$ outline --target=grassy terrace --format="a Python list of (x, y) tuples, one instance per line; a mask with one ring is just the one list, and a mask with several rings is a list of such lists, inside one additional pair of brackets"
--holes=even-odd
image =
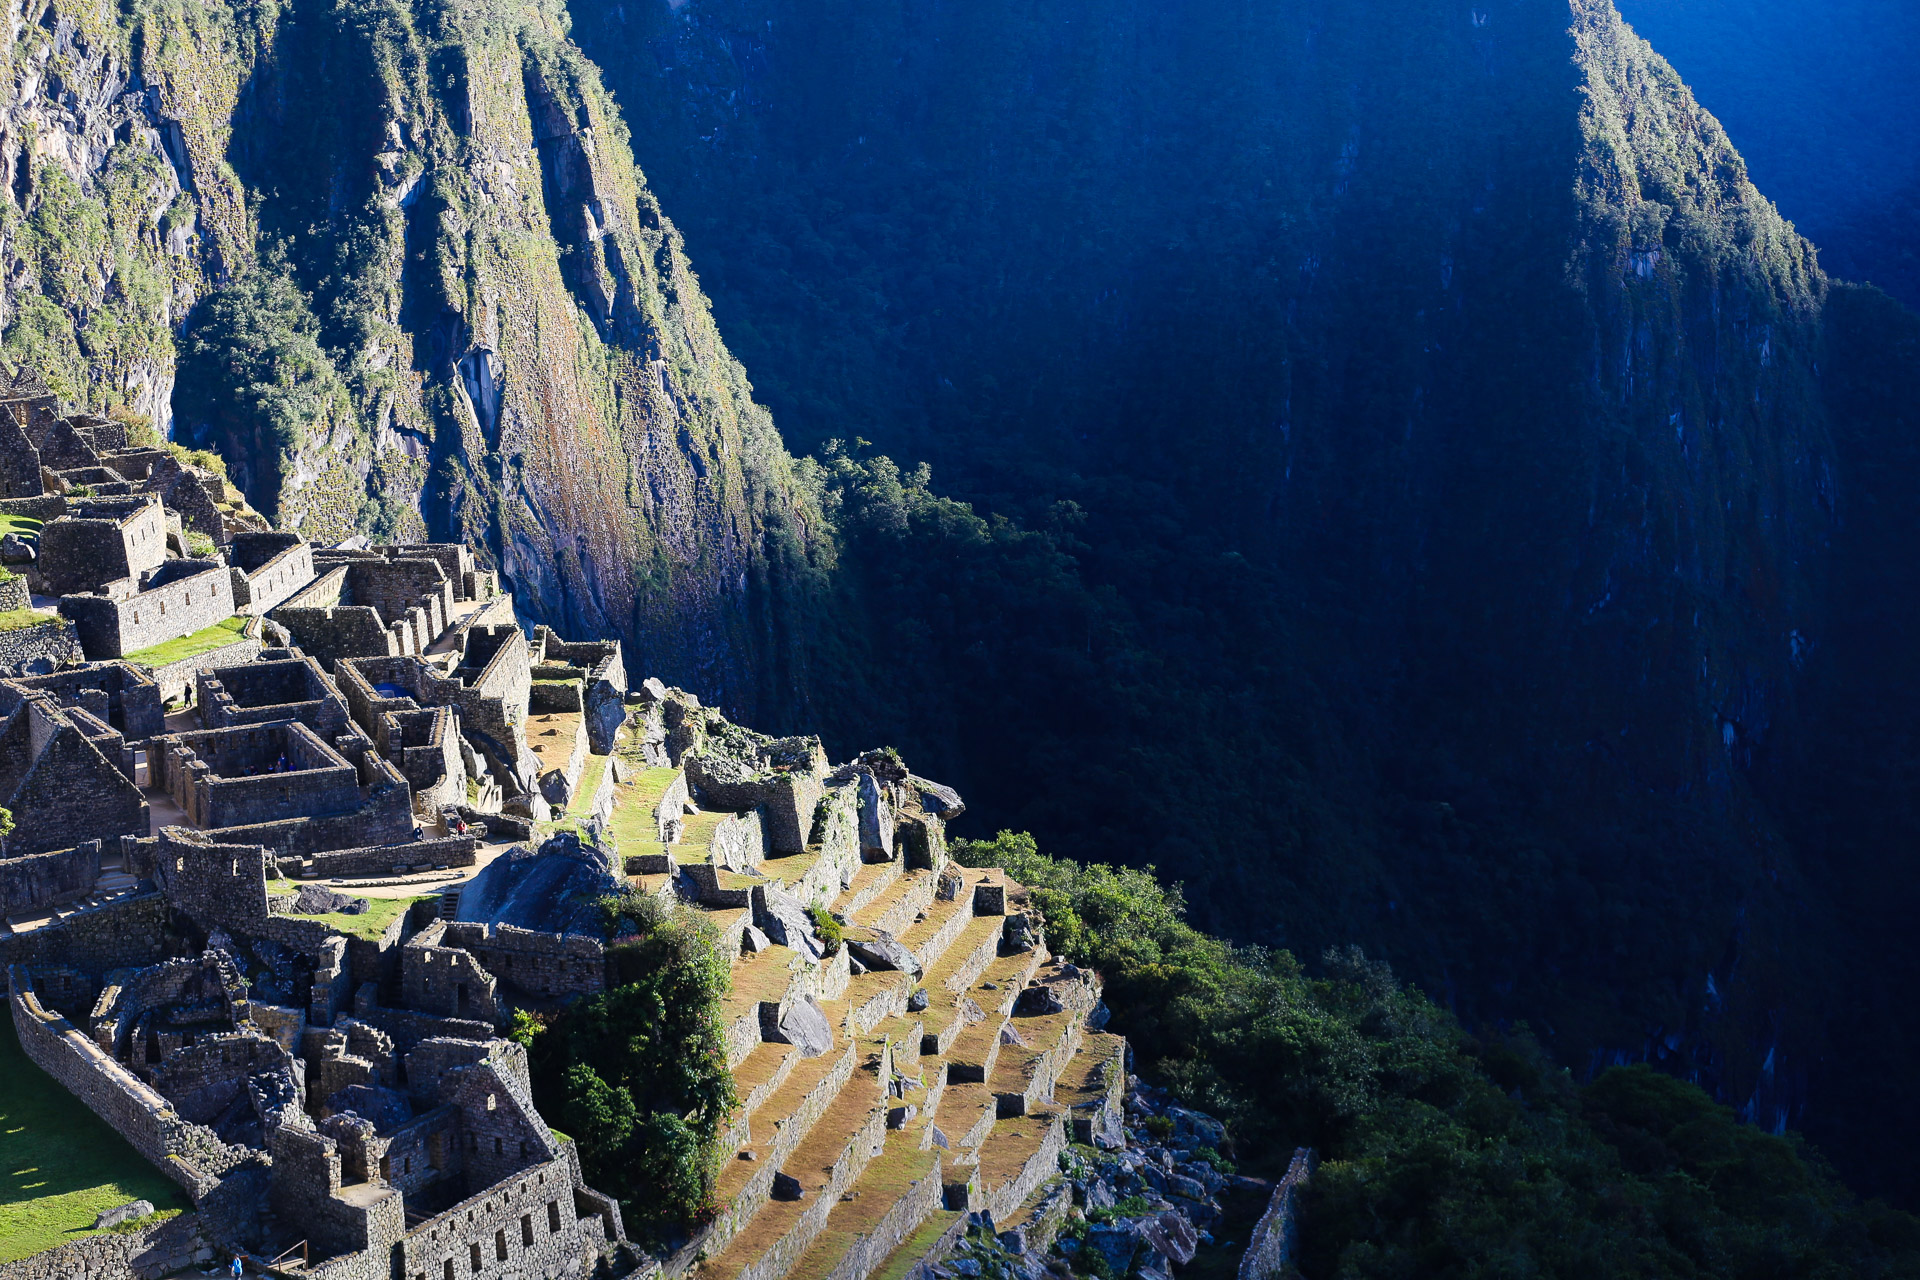
[(187, 1208), (184, 1196), (101, 1119), (24, 1057), (10, 1018), (0, 1018), (0, 1197), (0, 1265), (89, 1234), (97, 1212), (143, 1198), (165, 1211)]
[[(439, 895), (421, 895), (414, 897), (387, 898), (368, 897), (369, 909), (361, 914), (333, 913), (294, 917), (321, 922), (341, 934), (376, 941), (394, 920), (420, 901), (438, 900)], [(345, 886), (338, 891), (351, 894), (351, 886)]]
[[(438, 900), (438, 895), (430, 895), (391, 898), (368, 896), (369, 908), (365, 913), (353, 914), (337, 912), (310, 915), (289, 913), (288, 919), (319, 921), (341, 934), (376, 941), (390, 924), (417, 901)], [(267, 889), (270, 896), (289, 898), (297, 896), (299, 885), (286, 879), (268, 879)], [(356, 897), (351, 884), (338, 887), (337, 892)]]
[(661, 798), (680, 771), (669, 766), (639, 769), (630, 780), (617, 789), (610, 827), (619, 854), (626, 855), (663, 850), (658, 839), (655, 812)]
[(48, 611), (44, 612), (28, 608), (16, 610), (0, 610), (0, 632), (26, 629), (59, 621), (59, 614)]
[(43, 522), (38, 519), (22, 515), (0, 513), (0, 537), (15, 533), (25, 539), (36, 540), (43, 527)]
[(124, 660), (152, 668), (158, 668), (206, 653), (233, 643), (241, 638), (247, 621), (244, 617), (234, 616), (195, 633), (127, 654)]

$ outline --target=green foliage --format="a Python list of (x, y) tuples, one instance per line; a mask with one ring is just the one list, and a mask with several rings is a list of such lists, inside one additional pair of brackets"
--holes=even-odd
[(631, 890), (598, 903), (613, 941), (609, 951), (610, 989), (569, 1006), (540, 1027), (516, 1023), (512, 1034), (531, 1045), (536, 1102), (577, 1140), (590, 1183), (619, 1198), (631, 1232), (657, 1244), (677, 1238), (712, 1214), (719, 1158), (718, 1137), (736, 1103), (718, 1005), (728, 988), (728, 965), (711, 925), (693, 913), (664, 911), (657, 900)]
[(213, 555), (217, 548), (212, 538), (205, 534), (194, 530), (189, 530), (186, 534), (186, 546), (190, 555), (196, 557), (205, 557)]
[(825, 906), (816, 904), (808, 907), (808, 912), (816, 932), (825, 946), (827, 956), (836, 953), (841, 945), (844, 937), (844, 927)]
[(0, 806), (0, 839), (11, 834), (15, 826), (15, 821), (11, 810)]
[(1114, 1029), (1130, 1037), (1143, 1071), (1229, 1121), (1242, 1162), (1277, 1174), (1296, 1145), (1315, 1146), (1324, 1159), (1308, 1197), (1300, 1269), (1313, 1278), (1696, 1276), (1920, 1276), (1920, 1221), (1878, 1205), (1860, 1206), (1795, 1136), (1773, 1136), (1743, 1123), (1695, 1086), (1641, 1066), (1611, 1069), (1583, 1088), (1548, 1059), (1525, 1029), (1479, 1037), (1356, 950), (1328, 952), (1320, 976), (1310, 975), (1287, 953), (1232, 947), (1187, 925), (1180, 896), (1142, 872), (1049, 859), (1026, 835), (1003, 832), (993, 841), (955, 841), (955, 858), (969, 866), (1000, 865), (1035, 888), (1052, 946), (1103, 972)]
[(309, 441), (326, 435), (333, 423), (352, 416), (345, 385), (319, 338), (320, 326), (309, 301), (286, 269), (284, 255), (276, 251), (260, 267), (208, 298), (198, 309), (182, 340), (175, 403), (181, 429), (196, 446), (217, 441), (257, 506), (270, 515), (277, 513), (279, 487), (294, 452)]

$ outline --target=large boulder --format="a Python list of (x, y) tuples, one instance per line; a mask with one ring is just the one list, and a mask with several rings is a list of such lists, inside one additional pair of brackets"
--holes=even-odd
[(15, 534), (10, 533), (0, 539), (0, 562), (11, 564), (31, 564), (36, 560), (37, 552), (33, 544)]
[(312, 915), (336, 913), (353, 914), (362, 914), (370, 909), (370, 902), (365, 898), (348, 896), (316, 883), (308, 883), (301, 886), (292, 906), (294, 913)]
[(893, 970), (919, 976), (922, 968), (912, 952), (885, 930), (875, 929), (859, 936), (849, 933), (843, 940), (852, 958), (859, 960), (870, 970), (879, 969)]
[(909, 775), (906, 785), (916, 793), (921, 807), (924, 811), (945, 821), (952, 821), (965, 812), (965, 803), (953, 788), (916, 776)]
[(859, 777), (860, 842), (863, 855), (868, 861), (892, 861), (894, 848), (894, 823), (891, 808), (875, 776), (869, 772), (863, 772)]
[(812, 996), (808, 995), (789, 1003), (779, 1016), (777, 1027), (779, 1040), (796, 1046), (803, 1058), (817, 1057), (830, 1051), (834, 1042), (831, 1025), (824, 1010)]
[(812, 917), (803, 903), (771, 885), (755, 891), (756, 923), (773, 941), (801, 953), (816, 962), (825, 958), (826, 950), (815, 932)]
[(155, 1212), (155, 1206), (150, 1202), (143, 1199), (101, 1211), (97, 1214), (93, 1229), (103, 1230), (150, 1216)]

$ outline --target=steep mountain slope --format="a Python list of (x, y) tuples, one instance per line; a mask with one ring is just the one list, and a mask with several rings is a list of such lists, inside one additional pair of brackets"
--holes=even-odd
[(1812, 252), (1760, 194), (1717, 123), (1606, 2), (1538, 0), (1480, 5), (903, 4), (703, 0), (672, 7), (580, 2), (572, 32), (635, 120), (638, 157), (688, 233), (721, 321), (796, 444), (861, 435), (891, 453), (930, 460), (946, 491), (1026, 524), (1024, 534), (959, 510), (892, 466), (831, 460), (870, 644), (914, 676), (888, 687), (848, 682), (848, 719), (922, 728), (900, 744), (964, 786), (990, 820), (1032, 827), (1059, 851), (1153, 863), (1182, 881), (1209, 926), (1303, 950), (1359, 938), (1477, 1018), (1530, 1017), (1572, 1059), (1673, 1057), (1768, 1124), (1800, 1113), (1806, 1069), (1827, 1050), (1821, 999), (1841, 925), (1824, 876), (1808, 877), (1778, 811), (1783, 776), (1798, 786), (1803, 690), (1841, 607), (1828, 592), (1846, 496), (1818, 371), (1827, 283)]
[(5, 159), (12, 198), (0, 218), (11, 263), (4, 297), (8, 351), (50, 370), (73, 400), (175, 420), (175, 437), (220, 448), (257, 504), (315, 538), (351, 533), (456, 536), (490, 551), (539, 616), (581, 633), (624, 635), (644, 658), (745, 703), (794, 681), (773, 636), (790, 608), (805, 611), (819, 522), (743, 372), (721, 344), (677, 237), (634, 170), (623, 127), (553, 11), (522, 5), (363, 3), (93, 6), (61, 2), (16, 13)]
[[(887, 737), (962, 788), (988, 823), (1033, 827), (1054, 851), (1156, 865), (1184, 883), (1204, 925), (1304, 952), (1359, 940), (1473, 1020), (1529, 1018), (1563, 1059), (1667, 1058), (1771, 1125), (1802, 1116), (1855, 1139), (1854, 1168), (1878, 1140), (1830, 1081), (1805, 1112), (1807, 1071), (1827, 1053), (1844, 912), (1875, 880), (1852, 837), (1808, 844), (1844, 787), (1814, 788), (1809, 762), (1850, 730), (1831, 677), (1861, 610), (1858, 569), (1888, 549), (1848, 516), (1865, 450), (1832, 440), (1833, 369), (1861, 344), (1825, 324), (1829, 284), (1711, 117), (1604, 0), (1492, 0), (1484, 4), (1123, 0), (947, 5), (936, 0), (574, 0), (569, 9), (496, 0), (300, 0), (286, 7), (58, 3), (16, 13), (0, 214), (6, 350), (50, 369), (73, 399), (145, 413), (226, 454), (255, 503), (308, 533), (461, 536), (491, 556), (541, 621), (627, 640), (632, 662), (773, 728), (826, 724), (839, 751)], [(936, 467), (943, 488), (854, 444), (794, 463), (720, 335), (743, 355), (795, 452), (853, 437)], [(1885, 430), (1885, 398), (1862, 372), (1846, 420), (1855, 442)], [(665, 208), (686, 232), (715, 300), (717, 327)]]
[(1622, 14), (1674, 65), (1705, 104), (1723, 121), (1762, 186), (1800, 230), (1820, 245), (1825, 267), (1839, 277), (1870, 281), (1913, 305), (1920, 305), (1920, 223), (1914, 204), (1920, 197), (1920, 138), (1909, 125), (1920, 104), (1920, 10), (1902, 0), (1657, 0), (1620, 0)]

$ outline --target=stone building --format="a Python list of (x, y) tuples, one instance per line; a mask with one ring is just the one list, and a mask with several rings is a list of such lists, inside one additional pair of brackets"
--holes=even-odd
[(176, 559), (142, 572), (138, 579), (118, 578), (89, 593), (62, 595), (59, 612), (73, 622), (88, 658), (96, 660), (118, 658), (195, 633), (235, 615), (232, 579), (223, 563), (212, 559)]
[(253, 615), (264, 615), (309, 585), (315, 577), (314, 548), (296, 535), (273, 532), (238, 533), (233, 539), (229, 551), (236, 612)]
[(14, 814), (14, 829), (3, 844), (6, 857), (68, 849), (90, 840), (116, 840), (123, 835), (148, 835), (149, 805), (133, 781), (131, 756), (120, 733), (82, 709), (61, 707), (46, 693), (27, 694), (0, 683), (0, 706), (11, 696), (12, 704), (0, 721), (0, 804)]
[(164, 712), (159, 686), (143, 668), (119, 660), (93, 663), (38, 675), (19, 676), (4, 683), (24, 693), (46, 693), (61, 705), (81, 709), (120, 732), (129, 742), (141, 741), (163, 732)]
[(117, 580), (133, 580), (165, 563), (167, 556), (167, 524), (165, 510), (158, 497), (144, 495), (69, 501), (66, 515), (47, 523), (40, 532), (37, 566), (43, 593), (54, 596), (98, 592)]
[(203, 670), (197, 674), (195, 703), (199, 721), (204, 729), (293, 720), (301, 723), (328, 742), (351, 729), (347, 706), (315, 660), (296, 649), (264, 650), (252, 663)]

